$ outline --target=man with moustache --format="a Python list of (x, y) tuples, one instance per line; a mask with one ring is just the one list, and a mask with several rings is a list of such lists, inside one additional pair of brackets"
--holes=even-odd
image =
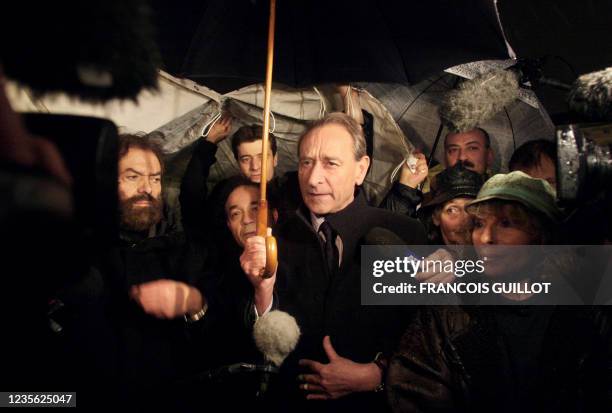
[(246, 307), (260, 316), (274, 306), (295, 316), (302, 333), (298, 346), (285, 362), (282, 374), (286, 378), (278, 382), (275, 394), (276, 409), (280, 411), (374, 411), (384, 408), (385, 402), (382, 394), (385, 358), (394, 346), (401, 330), (410, 319), (404, 308), (361, 306), (360, 258), (362, 242), (373, 228), (381, 228), (392, 232), (409, 244), (423, 244), (427, 243), (423, 228), (418, 221), (366, 205), (364, 197), (359, 195), (369, 164), (363, 132), (356, 120), (342, 113), (332, 113), (312, 124), (298, 142), (299, 162), (298, 177), (303, 203), (295, 215), (280, 225), (276, 233), (279, 249), (279, 268), (274, 276), (264, 280), (260, 275), (265, 264), (265, 243), (262, 237), (254, 236), (247, 239), (240, 259), (243, 270), (253, 285), (253, 305)]
[[(460, 160), (467, 169), (479, 173), (486, 180), (489, 175), (489, 169), (492, 165), (494, 160), (494, 154), (491, 144), (489, 135), (483, 128), (476, 128), (469, 131), (447, 134), (444, 143), (444, 168), (454, 167)], [(426, 158), (423, 153), (416, 154), (417, 161), (415, 173), (411, 170), (405, 162), (402, 166), (399, 181), (395, 182), (382, 202), (380, 207), (405, 215), (415, 217), (417, 208), (424, 200), (424, 194), (418, 187), (429, 177), (433, 187), (435, 186), (435, 176), (443, 170), (439, 167), (435, 167), (429, 170)]]
[[(133, 407), (152, 406), (180, 406), (180, 401), (185, 399), (174, 385), (176, 381), (200, 366), (193, 335), (206, 325), (207, 300), (204, 294), (204, 249), (195, 247), (180, 233), (175, 231), (163, 214), (162, 186), (163, 164), (160, 150), (143, 136), (124, 135), (119, 138), (118, 190), (120, 207), (120, 238), (117, 245), (109, 249), (100, 259), (100, 270), (109, 286), (112, 299), (111, 311), (118, 335), (119, 359), (119, 382), (121, 398)], [(156, 392), (156, 398), (150, 398), (150, 392)]]

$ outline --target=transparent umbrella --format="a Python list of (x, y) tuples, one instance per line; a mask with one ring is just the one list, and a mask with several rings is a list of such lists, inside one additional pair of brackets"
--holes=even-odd
[[(411, 86), (402, 85), (368, 84), (362, 85), (387, 108), (406, 136), (407, 147), (415, 146), (429, 156), (439, 135), (440, 141), (432, 157), (439, 162), (443, 162), (443, 138), (449, 131), (442, 124), (439, 114), (439, 108), (447, 93), (457, 86), (458, 82), (466, 78), (472, 78), (479, 74), (492, 70), (511, 66), (515, 61), (485, 61), (454, 67)], [(526, 89), (520, 89), (519, 98), (503, 108), (498, 114), (479, 125), (490, 134), (492, 147), (496, 155), (492, 170), (497, 171), (504, 171), (511, 155), (516, 148), (528, 140), (554, 138), (554, 126), (545, 110), (533, 93)], [(397, 153), (398, 164), (406, 153)]]

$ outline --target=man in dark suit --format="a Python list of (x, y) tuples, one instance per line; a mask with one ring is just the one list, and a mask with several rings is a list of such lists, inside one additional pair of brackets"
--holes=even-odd
[[(256, 317), (275, 307), (294, 315), (303, 333), (297, 347), (284, 364), (284, 374), (291, 375), (293, 379), (279, 381), (279, 409), (306, 410), (381, 409), (385, 403), (381, 393), (384, 375), (384, 356), (392, 349), (408, 319), (407, 312), (399, 308), (361, 306), (360, 260), (361, 246), (372, 229), (379, 228), (391, 231), (408, 244), (426, 244), (424, 229), (418, 221), (381, 209), (369, 207), (359, 187), (363, 182), (370, 164), (362, 129), (353, 119), (341, 113), (332, 113), (311, 125), (298, 142), (299, 164), (298, 175), (303, 204), (294, 216), (282, 223), (276, 232), (279, 248), (279, 267), (275, 275), (267, 279), (260, 277), (265, 261), (265, 243), (263, 238), (255, 236), (246, 240), (241, 260), (242, 267), (254, 287), (254, 310)], [(326, 400), (317, 403), (310, 400)]]

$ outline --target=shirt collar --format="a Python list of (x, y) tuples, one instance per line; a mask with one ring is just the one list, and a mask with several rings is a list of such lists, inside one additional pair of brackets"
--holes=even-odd
[(325, 220), (325, 216), (318, 216), (311, 212), (310, 213), (310, 220), (312, 225), (315, 232), (316, 233), (318, 233), (320, 227)]

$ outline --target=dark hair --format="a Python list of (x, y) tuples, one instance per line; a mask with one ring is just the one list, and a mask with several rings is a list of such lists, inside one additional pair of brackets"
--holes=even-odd
[(212, 215), (211, 222), (213, 227), (208, 230), (214, 233), (220, 233), (225, 231), (227, 215), (226, 217), (225, 205), (232, 192), (239, 187), (245, 186), (259, 189), (259, 184), (251, 181), (241, 175), (235, 175), (219, 182), (212, 190), (209, 197), (209, 208), (206, 212)]
[(162, 173), (164, 172), (164, 168), (163, 153), (158, 144), (148, 139), (148, 135), (144, 133), (126, 134), (119, 135), (118, 161), (120, 161), (128, 152), (131, 148), (136, 148), (154, 153), (161, 165)]
[(250, 187), (259, 189), (259, 184), (252, 182), (241, 175), (235, 175), (221, 181), (215, 185), (210, 194), (206, 209), (201, 212), (208, 215), (210, 220), (205, 230), (210, 238), (215, 240), (214, 247), (230, 255), (235, 254), (236, 260), (234, 264), (238, 263), (237, 258), (242, 252), (242, 248), (239, 247), (227, 227), (227, 218), (225, 210), (225, 205), (229, 197), (233, 191), (240, 187)]
[[(251, 125), (249, 126), (243, 126), (236, 131), (232, 137), (231, 146), (232, 144), (232, 149), (235, 159), (238, 160), (238, 147), (243, 143), (248, 143), (263, 139), (262, 138), (263, 132), (263, 128), (258, 125)], [(277, 144), (275, 135), (269, 132), (269, 144), (272, 151), (273, 157), (277, 152)]]
[(509, 162), (509, 170), (512, 171), (524, 169), (530, 169), (539, 166), (542, 160), (542, 156), (547, 156), (554, 164), (556, 157), (556, 146), (554, 142), (542, 139), (532, 140), (525, 143), (515, 150)]
[(222, 183), (222, 187), (219, 193), (219, 206), (221, 207), (221, 211), (219, 211), (224, 218), (226, 218), (225, 213), (225, 205), (227, 201), (230, 196), (237, 188), (242, 187), (250, 187), (259, 190), (259, 183), (255, 183), (244, 177), (240, 175), (236, 175), (229, 178), (224, 182)]

